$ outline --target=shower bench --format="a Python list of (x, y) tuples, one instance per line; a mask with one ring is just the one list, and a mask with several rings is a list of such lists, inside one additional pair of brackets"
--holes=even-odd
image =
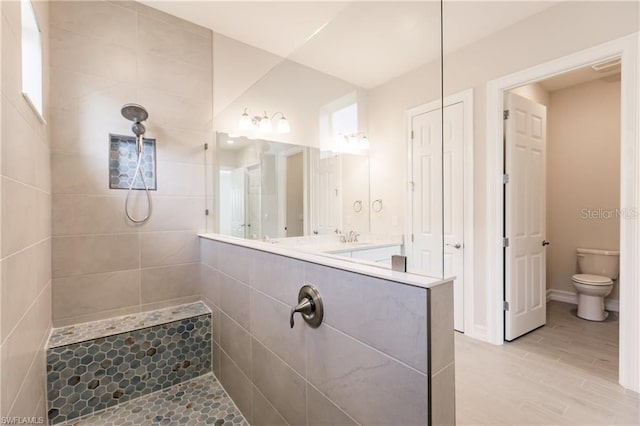
[(58, 328), (52, 331), (46, 350), (48, 417), (51, 425), (90, 415), (96, 412), (172, 386), (211, 372), (212, 313), (203, 302), (196, 302), (174, 307)]

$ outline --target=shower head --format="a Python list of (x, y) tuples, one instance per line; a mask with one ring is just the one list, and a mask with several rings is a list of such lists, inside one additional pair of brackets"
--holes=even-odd
[(149, 115), (145, 108), (140, 105), (133, 103), (128, 103), (123, 106), (121, 110), (123, 117), (135, 123), (139, 123), (146, 120)]
[(128, 103), (123, 106), (121, 110), (123, 117), (133, 122), (131, 130), (136, 136), (136, 144), (138, 155), (140, 155), (143, 149), (143, 139), (146, 129), (142, 122), (146, 120), (149, 115), (146, 109), (140, 105), (133, 103)]

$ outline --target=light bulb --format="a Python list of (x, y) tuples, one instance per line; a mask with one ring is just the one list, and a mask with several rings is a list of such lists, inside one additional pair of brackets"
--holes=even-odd
[(265, 112), (265, 114), (262, 118), (259, 123), (258, 130), (261, 132), (269, 133), (272, 132), (272, 125), (271, 121)]
[(242, 130), (250, 130), (252, 127), (252, 121), (247, 112), (245, 107), (245, 109), (240, 119), (239, 124), (239, 128)]
[(278, 133), (290, 133), (290, 125), (287, 119), (283, 116), (278, 122), (278, 124), (277, 129)]
[(360, 139), (359, 144), (359, 148), (363, 150), (367, 150), (370, 148), (370, 144), (368, 138), (365, 136), (364, 136)]

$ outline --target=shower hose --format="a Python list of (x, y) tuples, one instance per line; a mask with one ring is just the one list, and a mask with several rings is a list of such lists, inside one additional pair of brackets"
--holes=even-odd
[[(141, 163), (143, 156), (142, 151), (139, 147), (138, 152), (138, 159), (136, 169), (128, 190), (125, 201), (125, 213), (128, 219), (132, 222), (138, 224), (144, 223), (150, 218), (152, 211), (152, 201), (150, 191), (147, 185), (143, 174), (141, 168)], [(128, 205), (130, 196), (132, 192), (135, 182), (137, 175), (140, 175), (142, 181), (145, 189), (148, 203), (148, 208), (147, 213), (145, 217), (141, 219), (136, 219), (130, 215)]]

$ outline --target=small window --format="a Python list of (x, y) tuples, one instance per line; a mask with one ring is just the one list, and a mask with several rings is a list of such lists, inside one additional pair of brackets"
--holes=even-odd
[(42, 65), (43, 67), (41, 33), (38, 25), (33, 6), (30, 0), (21, 0), (22, 49), (22, 91), (26, 99), (41, 118), (43, 117), (43, 100)]
[(332, 129), (334, 137), (343, 138), (350, 135), (355, 135), (358, 131), (358, 112), (357, 103), (353, 103), (332, 113), (331, 120)]

